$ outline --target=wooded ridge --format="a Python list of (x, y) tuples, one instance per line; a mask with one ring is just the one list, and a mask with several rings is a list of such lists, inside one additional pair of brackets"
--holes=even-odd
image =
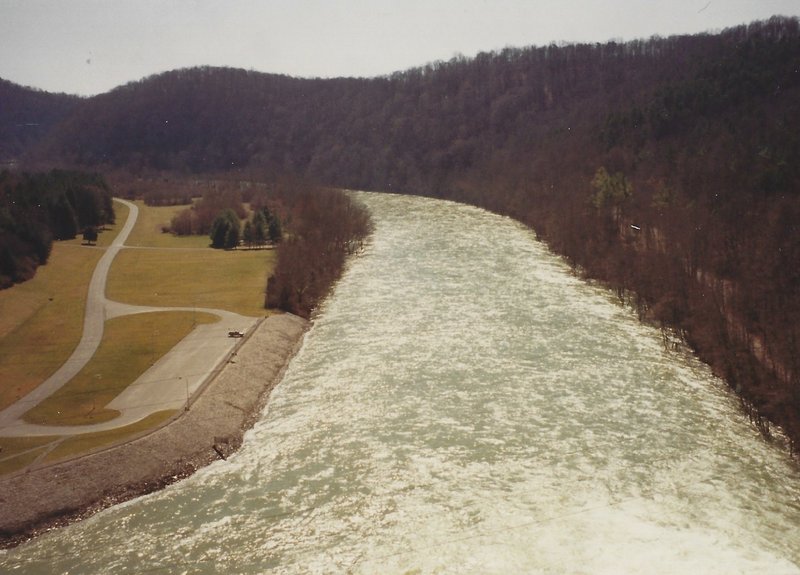
[(675, 330), (738, 391), (759, 428), (769, 436), (769, 420), (781, 424), (796, 443), (800, 438), (800, 28), (797, 19), (778, 17), (716, 33), (601, 44), (555, 45), (506, 50), (432, 64), (374, 79), (302, 79), (224, 68), (195, 68), (159, 74), (92, 98), (75, 101), (53, 100), (53, 115), (62, 119), (44, 134), (14, 145), (28, 163), (186, 172), (234, 171), (245, 177), (251, 171), (300, 174), (331, 186), (424, 194), (472, 203), (523, 221), (583, 273), (606, 283), (639, 310), (641, 316)]

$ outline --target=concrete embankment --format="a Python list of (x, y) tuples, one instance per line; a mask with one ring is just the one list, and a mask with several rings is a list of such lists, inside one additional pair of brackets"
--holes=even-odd
[(7, 548), (47, 530), (88, 516), (104, 508), (159, 489), (191, 474), (199, 468), (233, 452), (241, 445), (243, 433), (253, 425), (290, 360), (299, 347), (309, 322), (289, 314), (269, 316), (241, 347), (235, 356), (192, 404), (190, 409), (165, 426), (138, 439), (69, 461), (0, 478), (0, 546)]

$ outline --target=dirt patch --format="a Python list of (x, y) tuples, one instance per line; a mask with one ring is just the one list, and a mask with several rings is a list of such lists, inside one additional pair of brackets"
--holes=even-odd
[(186, 412), (169, 424), (141, 438), (73, 460), (0, 478), (0, 547), (11, 547), (39, 534), (89, 516), (107, 507), (160, 489), (190, 475), (198, 469), (220, 458), (226, 458), (241, 445), (244, 432), (254, 424), (292, 357), (299, 347), (309, 322), (289, 314), (269, 316), (238, 350), (218, 376), (203, 391)]

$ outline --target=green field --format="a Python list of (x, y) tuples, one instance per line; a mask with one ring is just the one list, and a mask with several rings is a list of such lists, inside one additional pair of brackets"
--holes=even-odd
[(219, 317), (204, 313), (180, 312), (155, 312), (120, 317), (107, 321), (103, 340), (94, 357), (68, 384), (25, 414), (26, 421), (37, 424), (82, 425), (101, 423), (115, 418), (119, 413), (104, 407), (188, 334), (198, 324), (216, 322)]
[[(176, 237), (160, 231), (182, 207), (148, 207), (137, 201), (140, 217), (126, 245), (135, 247), (121, 251), (112, 265), (106, 294), (109, 298), (130, 304), (218, 308), (256, 317), (268, 313), (263, 307), (266, 279), (276, 257), (273, 250), (242, 250), (224, 251), (210, 249), (208, 237)], [(32, 280), (0, 292), (0, 409), (8, 406), (51, 376), (70, 355), (80, 339), (87, 287), (97, 261), (126, 221), (129, 208), (115, 201), (117, 223), (101, 233), (96, 247), (83, 245), (80, 239), (55, 243), (48, 265), (42, 266)], [(104, 406), (192, 329), (195, 322), (215, 321), (216, 317), (192, 312), (162, 312), (122, 317), (107, 322), (103, 341), (95, 357), (68, 385), (25, 415), (28, 420), (43, 424), (73, 424), (96, 423), (114, 418), (115, 414)], [(89, 434), (68, 438), (0, 438), (0, 473), (21, 469), (40, 458), (47, 461), (81, 453), (137, 433), (165, 421), (164, 415), (147, 419), (147, 423), (109, 432)], [(159, 321), (159, 337), (154, 339), (152, 321)], [(165, 333), (165, 322), (171, 326)]]
[(107, 291), (109, 298), (139, 305), (219, 308), (254, 317), (264, 315), (264, 296), (268, 269), (273, 265), (275, 252), (271, 250), (243, 250), (229, 251), (208, 249), (168, 250), (131, 249), (121, 252), (111, 271)]
[[(4, 408), (29, 392), (45, 380), (63, 364), (80, 341), (88, 285), (95, 267), (104, 251), (98, 247), (82, 246), (80, 239), (54, 243), (48, 263), (38, 269), (33, 279), (0, 292), (0, 409)], [(116, 202), (117, 224), (100, 233), (97, 246), (106, 247), (115, 238), (128, 216), (128, 208)]]
[(128, 249), (119, 254), (109, 276), (107, 295), (111, 299), (139, 305), (219, 308), (254, 317), (264, 315), (264, 297), (268, 272), (274, 266), (275, 252), (269, 249), (254, 250), (242, 249), (230, 251), (210, 249), (208, 236), (179, 237), (161, 232), (175, 214), (186, 206), (148, 207), (138, 201), (139, 219), (126, 245), (152, 249)]
[(173, 216), (187, 208), (187, 206), (174, 206), (152, 207), (146, 206), (141, 200), (135, 202), (139, 209), (139, 215), (136, 226), (129, 237), (126, 245), (133, 246), (167, 248), (207, 248), (210, 244), (210, 238), (206, 236), (178, 236), (168, 233), (163, 233), (162, 229), (170, 224)]

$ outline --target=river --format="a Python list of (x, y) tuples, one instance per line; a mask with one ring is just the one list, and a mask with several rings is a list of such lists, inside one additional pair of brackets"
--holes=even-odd
[(12, 573), (489, 573), (800, 573), (800, 471), (784, 451), (763, 441), (739, 410), (736, 399), (687, 350), (666, 350), (659, 331), (641, 324), (607, 292), (580, 280), (523, 225), (469, 206), (421, 198), (358, 193), (373, 213), (377, 229), (366, 251), (354, 260), (321, 311), (264, 413), (239, 452), (158, 493), (123, 504), (0, 555), (0, 571)]

